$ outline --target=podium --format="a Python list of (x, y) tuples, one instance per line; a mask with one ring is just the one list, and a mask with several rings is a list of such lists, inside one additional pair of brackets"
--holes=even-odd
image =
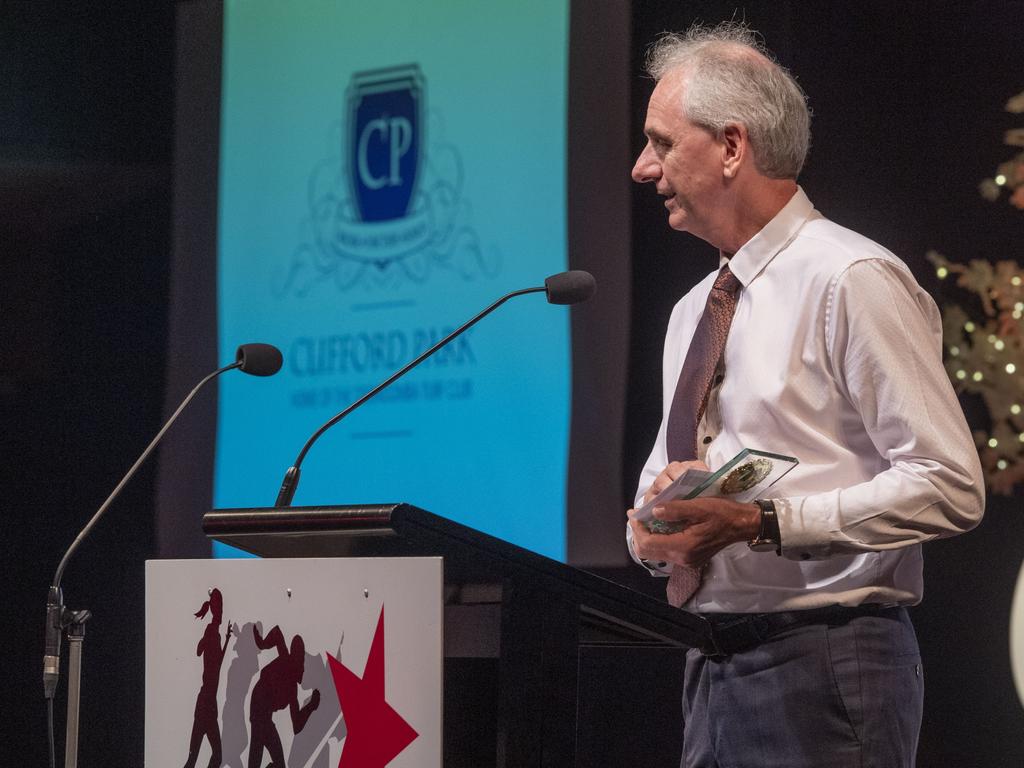
[[(493, 764), (502, 768), (577, 765), (578, 717), (584, 704), (579, 695), (581, 650), (600, 646), (635, 649), (641, 653), (665, 649), (684, 649), (700, 643), (708, 631), (704, 620), (593, 574), (566, 565), (405, 503), (377, 505), (231, 509), (212, 510), (203, 517), (203, 531), (211, 538), (265, 558), (439, 557), (443, 559), (443, 646), (446, 666), (460, 659), (496, 659), (498, 688), (493, 715)], [(462, 764), (453, 755), (454, 747), (446, 735), (445, 766)], [(458, 705), (445, 695), (445, 723), (456, 715), (448, 710)], [(470, 727), (491, 734), (487, 724)], [(637, 701), (637, 707), (652, 706), (651, 701)], [(676, 702), (658, 702), (659, 706), (677, 706)]]

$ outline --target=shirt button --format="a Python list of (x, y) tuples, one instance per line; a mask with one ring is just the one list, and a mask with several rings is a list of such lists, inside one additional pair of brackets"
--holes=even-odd
[(663, 568), (667, 567), (667, 562), (660, 562), (657, 564), (658, 568)]
[(704, 437), (702, 442), (706, 445), (711, 443), (713, 439), (713, 437), (709, 435)]
[(719, 374), (715, 376), (714, 381), (714, 386), (717, 386), (721, 384), (724, 379), (724, 375), (723, 374)]

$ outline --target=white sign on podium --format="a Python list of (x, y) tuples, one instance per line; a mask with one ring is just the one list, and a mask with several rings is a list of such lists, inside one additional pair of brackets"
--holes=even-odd
[(441, 558), (302, 559), (149, 561), (146, 565), (146, 639), (145, 765), (149, 768), (263, 767), (272, 762), (279, 768), (440, 768), (442, 763), (443, 577)]

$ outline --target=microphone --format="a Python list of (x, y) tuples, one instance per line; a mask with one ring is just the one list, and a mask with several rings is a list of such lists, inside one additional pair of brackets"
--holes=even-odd
[(261, 377), (267, 377), (275, 374), (282, 368), (283, 358), (281, 351), (273, 345), (262, 343), (250, 343), (239, 346), (236, 352), (236, 364), (241, 371), (248, 374)]
[(596, 281), (591, 273), (580, 270), (572, 270), (550, 276), (545, 281), (545, 287), (548, 303), (560, 305), (571, 305), (588, 300), (596, 291)]
[(572, 270), (546, 277), (544, 286), (516, 290), (502, 297), (400, 369), (322, 425), (307, 441), (299, 453), (295, 462), (286, 472), (275, 503), (276, 508), (290, 506), (299, 482), (301, 464), (312, 445), (325, 432), (353, 411), (467, 330), (507, 301), (517, 296), (545, 291), (549, 304), (569, 305), (587, 301), (596, 290), (596, 281), (590, 273), (580, 270)]
[(269, 344), (251, 343), (237, 347), (235, 362), (210, 373), (198, 383), (182, 402), (104, 502), (71, 544), (58, 565), (48, 594), (45, 639), (43, 682), (45, 699), (53, 699), (59, 677), (61, 631), (67, 622), (60, 585), (63, 573), (71, 557), (138, 469), (156, 447), (170, 427), (205, 384), (225, 372), (236, 368), (247, 374), (264, 377), (277, 373), (282, 366), (283, 358), (279, 349)]

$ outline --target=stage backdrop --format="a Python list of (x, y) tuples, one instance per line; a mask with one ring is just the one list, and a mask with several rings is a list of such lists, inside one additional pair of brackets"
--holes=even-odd
[[(225, 3), (221, 108), (218, 261), (218, 319), (220, 359), (231, 359), (237, 344), (253, 339), (273, 343), (284, 351), (284, 370), (270, 381), (225, 376), (220, 387), (214, 494), (216, 507), (265, 506), (273, 502), (281, 477), (309, 435), (323, 422), (505, 292), (542, 283), (545, 276), (567, 269), (566, 216), (568, 1), (540, 0), (512, 4), (375, 2), (286, 4), (248, 0)], [(565, 513), (571, 373), (568, 312), (534, 295), (515, 300), (387, 390), (319, 441), (306, 460), (295, 504), (408, 501), (559, 560), (566, 557)]]

